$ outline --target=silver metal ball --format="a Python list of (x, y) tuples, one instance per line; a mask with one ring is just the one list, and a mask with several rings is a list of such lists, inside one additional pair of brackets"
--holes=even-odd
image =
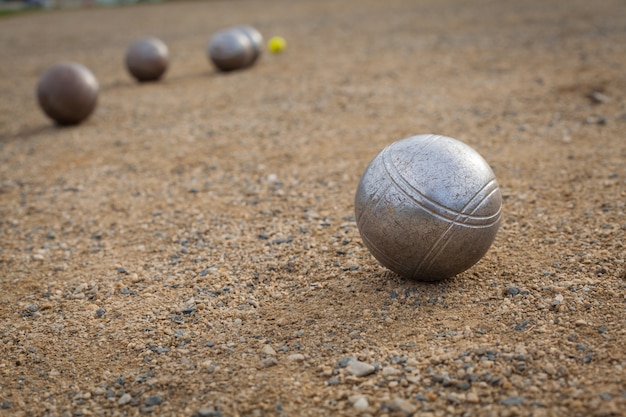
[(125, 64), (130, 74), (139, 81), (155, 81), (162, 77), (169, 65), (169, 52), (167, 46), (161, 40), (151, 37), (147, 37), (136, 41), (131, 44), (127, 50), (125, 57)]
[(244, 68), (250, 65), (253, 61), (255, 53), (254, 48), (250, 39), (243, 31), (239, 30), (228, 29), (217, 32), (211, 39), (207, 51), (210, 59), (218, 70), (225, 71), (230, 71)]
[(248, 66), (252, 65), (259, 57), (263, 49), (263, 37), (261, 33), (255, 28), (247, 25), (238, 26), (232, 29), (234, 30), (239, 30), (243, 32), (250, 39), (253, 49), (253, 57), (251, 61)]
[(49, 117), (61, 125), (70, 125), (80, 123), (92, 113), (97, 104), (99, 85), (97, 80), (91, 71), (82, 65), (76, 63), (64, 62), (52, 66), (41, 75), (37, 87), (37, 96), (40, 107)]
[(495, 238), (501, 218), (501, 194), (493, 172), (487, 163), (474, 149), (455, 139), (438, 135), (418, 135), (395, 142), (384, 149), (372, 160), (364, 172), (357, 189), (355, 200), (355, 213), (357, 225), (364, 243), (379, 262), (401, 276), (422, 281), (436, 281), (453, 276), (469, 268), (481, 259), (487, 251)]

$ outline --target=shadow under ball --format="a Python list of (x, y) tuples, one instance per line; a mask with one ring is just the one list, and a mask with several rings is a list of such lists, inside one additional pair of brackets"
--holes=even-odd
[(355, 200), (355, 214), (357, 225), (363, 241), (374, 257), (384, 266), (406, 278), (422, 281), (436, 281), (453, 276), (468, 269), (482, 258), (494, 240), (500, 223), (501, 213), (501, 195), (494, 174), (485, 160), (472, 148), (456, 139), (437, 135), (418, 135), (401, 140), (388, 146), (373, 159), (364, 172), (357, 189)]
[(243, 31), (230, 29), (217, 32), (211, 39), (208, 48), (209, 59), (212, 61), (216, 68), (222, 71), (230, 71), (244, 68), (250, 65), (254, 59), (254, 48), (250, 39)]
[(155, 81), (161, 78), (168, 68), (169, 62), (169, 52), (167, 46), (160, 39), (149, 37), (134, 41), (127, 50), (125, 57), (126, 66), (130, 74), (140, 82), (147, 81)]
[(77, 63), (63, 62), (54, 65), (44, 72), (40, 78), (37, 87), (37, 94), (39, 105), (47, 115), (61, 125), (71, 125), (80, 123), (90, 115), (96, 107), (98, 96), (99, 85), (93, 73), (85, 67)]

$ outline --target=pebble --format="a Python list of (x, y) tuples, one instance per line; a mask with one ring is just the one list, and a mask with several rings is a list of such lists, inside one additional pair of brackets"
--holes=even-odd
[(409, 414), (415, 413), (417, 411), (417, 407), (410, 402), (406, 400), (399, 398), (395, 398), (389, 402), (386, 406), (392, 411), (397, 412), (401, 412)]
[(297, 354), (292, 354), (287, 357), (288, 360), (296, 362), (300, 362), (305, 360), (305, 356), (303, 354), (295, 353)]
[(607, 95), (602, 92), (598, 91), (593, 91), (587, 96), (595, 103), (601, 104), (603, 103), (607, 103), (611, 101), (611, 98)]
[(363, 396), (362, 396), (356, 400), (353, 404), (354, 407), (357, 411), (362, 412), (366, 411), (369, 405), (368, 400)]
[(144, 403), (146, 406), (150, 406), (159, 405), (163, 402), (163, 399), (161, 395), (153, 395), (155, 396), (150, 396), (145, 399)]
[(526, 399), (523, 397), (514, 396), (512, 397), (508, 397), (501, 401), (501, 405), (502, 404), (506, 406), (511, 406), (520, 405), (524, 403)]
[(402, 374), (402, 371), (393, 367), (389, 366), (382, 368), (382, 375), (385, 377), (393, 377)]
[(276, 356), (276, 351), (269, 345), (264, 345), (262, 349), (261, 348), (261, 353), (270, 356)]
[(508, 288), (507, 291), (508, 294), (514, 296), (519, 294), (521, 290), (518, 287), (512, 286)]
[(544, 363), (543, 369), (547, 374), (551, 375), (555, 375), (557, 371), (553, 364), (549, 364), (551, 363), (546, 363), (545, 365)]
[(345, 357), (338, 360), (338, 366), (341, 368), (346, 368), (348, 364), (352, 361), (358, 360), (357, 359), (357, 358), (353, 356), (348, 356), (350, 357)]
[(132, 400), (132, 396), (128, 393), (125, 393), (119, 398), (118, 403), (120, 405), (124, 405), (128, 403)]
[(375, 367), (367, 363), (356, 360), (351, 360), (346, 367), (346, 371), (352, 375), (359, 377), (369, 376), (375, 372)]
[(414, 384), (416, 385), (420, 383), (421, 378), (419, 376), (415, 375), (412, 376), (410, 375), (406, 377), (406, 379), (409, 383)]
[(471, 392), (466, 395), (466, 401), (469, 403), (477, 403), (479, 402), (479, 398), (477, 394), (473, 392)]
[(274, 366), (276, 366), (278, 363), (276, 359), (272, 357), (268, 357), (261, 362), (261, 366), (262, 368), (266, 368)]
[(196, 414), (199, 417), (221, 417), (222, 413), (219, 411), (209, 408), (202, 408), (197, 411)]

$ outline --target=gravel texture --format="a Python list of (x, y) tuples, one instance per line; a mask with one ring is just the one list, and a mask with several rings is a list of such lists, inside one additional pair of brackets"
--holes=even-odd
[[(33, 13), (1, 19), (0, 30), (0, 416), (178, 415), (185, 416), (621, 416), (626, 408), (626, 247), (626, 8), (621, 0), (523, 1), (354, 0), (338, 1), (245, 0), (171, 3), (115, 8)], [(452, 279), (430, 285), (404, 280), (381, 267), (364, 248), (354, 222), (353, 198), (360, 175), (371, 158), (391, 142), (420, 133), (443, 134), (464, 141), (481, 153), (494, 169), (504, 197), (504, 220), (493, 247), (477, 265)], [(82, 126), (57, 128), (38, 109), (34, 92), (39, 75), (53, 63), (77, 60), (92, 70), (102, 86), (97, 110)], [(290, 48), (280, 55), (264, 53), (252, 69), (218, 74), (206, 59), (204, 48), (217, 29), (250, 23), (266, 36), (285, 36)], [(128, 44), (141, 36), (157, 36), (171, 49), (171, 66), (161, 82), (139, 85), (128, 76), (122, 62)]]

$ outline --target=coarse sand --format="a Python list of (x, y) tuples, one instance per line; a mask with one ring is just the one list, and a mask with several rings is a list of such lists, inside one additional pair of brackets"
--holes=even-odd
[[(240, 0), (183, 2), (28, 13), (0, 19), (0, 416), (403, 416), (626, 416), (626, 8), (622, 0), (385, 0)], [(492, 166), (503, 193), (503, 221), (493, 246), (478, 264), (453, 278), (432, 284), (404, 280), (379, 265), (363, 245), (354, 221), (354, 192), (365, 166), (386, 144), (421, 133), (436, 133), (460, 139), (478, 151)], [(93, 70), (101, 85), (98, 108), (83, 125), (59, 129), (39, 110), (34, 93), (39, 74), (58, 61), (76, 61)], [(215, 72), (204, 51), (213, 32), (239, 23), (254, 25), (265, 37), (284, 36), (290, 47), (281, 54), (264, 53), (252, 68), (228, 73)], [(161, 38), (170, 48), (171, 66), (161, 82), (137, 84), (124, 69), (124, 52), (131, 42), (146, 35)]]

